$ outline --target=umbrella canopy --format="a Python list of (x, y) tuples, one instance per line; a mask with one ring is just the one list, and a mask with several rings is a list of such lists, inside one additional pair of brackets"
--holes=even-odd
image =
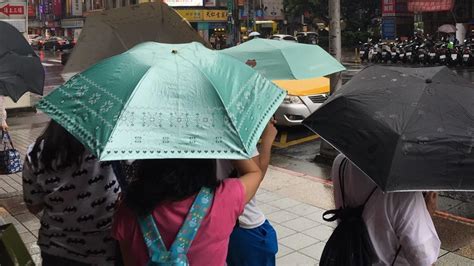
[(302, 44), (293, 42), (263, 39), (257, 38), (234, 47), (222, 50), (219, 52), (227, 54), (245, 63), (248, 59), (255, 59), (257, 63), (255, 69), (270, 80), (307, 79), (324, 76), (345, 70), (342, 65), (322, 48), (316, 45)]
[(262, 35), (258, 32), (252, 32), (247, 36), (252, 37), (256, 37)]
[(103, 59), (125, 52), (136, 45), (143, 42), (152, 41), (164, 43), (187, 43), (195, 41), (205, 44), (205, 42), (199, 35), (182, 17), (161, 0), (153, 3), (146, 3), (103, 11), (87, 16), (85, 24), (82, 30), (76, 46), (73, 51), (63, 71), (63, 76), (66, 80), (75, 74), (83, 71), (94, 64)]
[(38, 107), (59, 123), (98, 156), (102, 160), (149, 159), (154, 158), (212, 158), (235, 159), (249, 158), (253, 154), (257, 142), (267, 123), (287, 94), (253, 70), (235, 59), (208, 49), (199, 43), (181, 44), (165, 44), (148, 42), (139, 45), (124, 53), (102, 61), (74, 77), (40, 101)]
[(438, 32), (449, 33), (456, 33), (457, 29), (456, 30), (456, 26), (449, 24), (445, 24), (443, 25), (438, 28)]
[(333, 95), (313, 114), (302, 123), (316, 132), (323, 138), (344, 154), (364, 172), (375, 181), (380, 188), (385, 191), (433, 190), (474, 190), (474, 87), (470, 82), (458, 76), (446, 67), (422, 68), (402, 68), (373, 66), (362, 71)]
[(45, 77), (44, 70), (40, 60), (26, 40), (18, 30), (7, 22), (0, 21), (0, 95), (9, 96), (14, 102), (18, 101), (21, 96), (28, 91), (42, 95)]

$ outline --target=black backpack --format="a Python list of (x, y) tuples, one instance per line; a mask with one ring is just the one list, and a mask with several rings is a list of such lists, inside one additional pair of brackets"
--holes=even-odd
[[(325, 266), (364, 266), (371, 265), (378, 261), (362, 215), (365, 205), (374, 193), (377, 187), (374, 188), (362, 205), (355, 207), (349, 207), (345, 205), (344, 184), (343, 180), (348, 159), (344, 158), (339, 167), (339, 177), (342, 199), (342, 205), (339, 209), (329, 210), (323, 214), (324, 221), (335, 221), (339, 219), (340, 222), (325, 245), (320, 261), (320, 265)], [(333, 215), (327, 218), (325, 217), (329, 215)]]

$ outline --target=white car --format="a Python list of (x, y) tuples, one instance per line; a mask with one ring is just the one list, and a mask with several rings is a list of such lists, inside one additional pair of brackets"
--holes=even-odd
[(294, 37), (290, 35), (279, 34), (275, 34), (270, 37), (270, 39), (274, 40), (285, 41), (297, 42), (297, 39)]
[(328, 98), (329, 94), (323, 93), (319, 94), (304, 96), (296, 96), (290, 95), (286, 96), (282, 104), (280, 105), (275, 114), (274, 117), (277, 122), (277, 125), (289, 127), (301, 125), (302, 121), (310, 115), (320, 107)]

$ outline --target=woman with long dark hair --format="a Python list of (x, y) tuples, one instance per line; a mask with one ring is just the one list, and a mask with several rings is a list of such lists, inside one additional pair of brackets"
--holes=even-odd
[(119, 208), (114, 218), (113, 235), (119, 242), (125, 265), (136, 266), (147, 265), (186, 265), (221, 266), (225, 264), (230, 236), (239, 216), (243, 211), (244, 207), (254, 196), (263, 178), (261, 170), (253, 160), (232, 161), (234, 166), (241, 177), (219, 181), (216, 176), (216, 161), (211, 159), (166, 159), (161, 160), (142, 160), (134, 162), (135, 170), (124, 201)]
[(111, 223), (115, 205), (120, 189), (110, 163), (102, 163), (68, 132), (56, 122), (52, 120), (42, 135), (29, 147), (24, 166), (23, 175), (23, 190), (25, 203), (30, 211), (34, 214), (43, 211), (38, 240), (44, 265), (114, 265), (115, 242), (111, 236)]

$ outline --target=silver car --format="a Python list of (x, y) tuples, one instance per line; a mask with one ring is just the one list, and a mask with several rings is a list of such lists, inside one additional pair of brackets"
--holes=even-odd
[(301, 125), (302, 121), (311, 114), (315, 111), (325, 102), (329, 95), (330, 94), (315, 94), (317, 95), (301, 96), (296, 96), (290, 95), (286, 96), (283, 102), (277, 110), (275, 114), (275, 118), (277, 122), (277, 125), (284, 126), (296, 126)]
[(294, 37), (290, 35), (280, 34), (275, 34), (270, 37), (270, 39), (274, 40), (283, 41), (297, 42), (297, 39)]

